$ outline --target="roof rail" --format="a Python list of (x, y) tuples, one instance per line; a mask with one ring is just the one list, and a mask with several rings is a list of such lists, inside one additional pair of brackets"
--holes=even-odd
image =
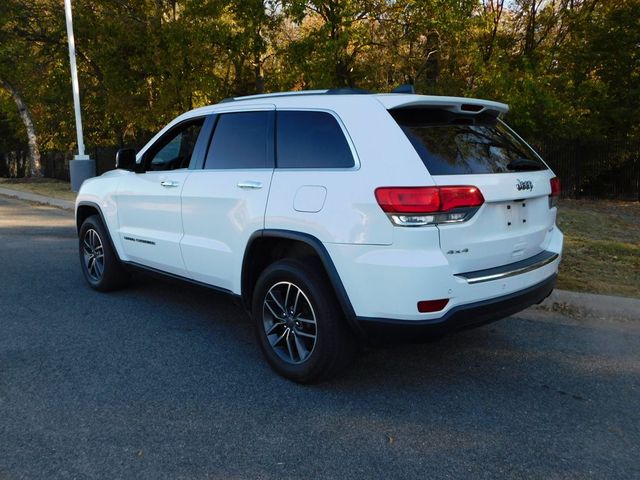
[(392, 93), (413, 94), (415, 94), (415, 88), (413, 84), (404, 84), (395, 88), (390, 92)]
[(237, 101), (264, 99), (279, 97), (295, 96), (314, 95), (337, 95), (360, 94), (370, 94), (374, 92), (357, 88), (335, 88), (337, 89), (319, 90), (309, 90), (285, 92), (276, 92), (272, 93), (232, 97), (225, 98), (218, 103), (227, 103)]
[(354, 88), (346, 88), (340, 88), (330, 89), (325, 92), (326, 94), (333, 95), (359, 94), (370, 94), (375, 93), (366, 89)]

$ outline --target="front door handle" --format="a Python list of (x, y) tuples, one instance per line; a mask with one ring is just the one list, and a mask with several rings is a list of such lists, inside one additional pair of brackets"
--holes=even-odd
[(166, 181), (161, 181), (161, 186), (166, 187), (176, 187), (180, 184), (178, 182), (174, 181), (164, 180)]
[(258, 189), (262, 188), (262, 182), (254, 181), (242, 181), (244, 182), (240, 182), (236, 185), (240, 188), (245, 189)]

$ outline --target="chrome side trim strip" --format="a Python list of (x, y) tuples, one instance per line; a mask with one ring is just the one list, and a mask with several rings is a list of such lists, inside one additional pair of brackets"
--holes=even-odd
[(543, 252), (527, 260), (502, 267), (455, 275), (458, 277), (464, 278), (468, 284), (473, 284), (496, 280), (526, 273), (542, 267), (556, 260), (560, 255), (552, 252)]

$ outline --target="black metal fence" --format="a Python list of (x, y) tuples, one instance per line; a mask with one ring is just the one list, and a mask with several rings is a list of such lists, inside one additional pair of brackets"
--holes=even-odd
[(72, 158), (72, 154), (58, 151), (48, 151), (41, 154), (41, 162), (42, 172), (45, 177), (69, 181), (69, 166), (68, 162)]
[[(573, 142), (550, 142), (536, 145), (537, 149), (561, 180), (563, 197), (572, 198), (615, 199), (640, 201), (640, 142), (595, 142), (575, 141)], [(44, 177), (69, 180), (69, 169), (68, 164), (73, 154), (57, 151), (43, 152), (41, 160)], [(0, 154), (0, 177), (24, 177), (28, 174), (27, 152), (12, 152), (8, 154)], [(115, 155), (117, 147), (94, 147), (86, 152), (96, 160), (96, 169), (98, 175), (115, 168)]]
[(640, 201), (640, 142), (595, 142), (576, 141), (570, 142), (543, 143), (536, 148), (560, 179), (562, 188), (562, 196), (568, 198), (616, 199)]
[[(46, 151), (41, 156), (42, 173), (46, 177), (69, 181), (69, 161), (73, 159), (73, 154), (67, 152), (53, 151)], [(98, 176), (107, 171), (115, 168), (115, 155), (118, 149), (117, 147), (96, 147), (86, 152), (96, 161), (96, 172)]]
[(15, 152), (0, 153), (0, 177), (9, 178), (21, 178), (27, 176), (29, 172), (28, 156), (26, 151), (13, 151)]
[[(41, 165), (43, 176), (48, 178), (52, 178), (69, 181), (69, 161), (73, 159), (73, 153), (69, 152), (55, 151), (47, 151), (41, 153)], [(18, 151), (16, 152), (0, 153), (0, 177), (9, 178), (22, 178), (28, 176), (29, 172), (28, 155), (26, 151)], [(97, 176), (115, 167), (115, 155), (118, 149), (117, 147), (96, 147), (86, 152), (96, 161)]]

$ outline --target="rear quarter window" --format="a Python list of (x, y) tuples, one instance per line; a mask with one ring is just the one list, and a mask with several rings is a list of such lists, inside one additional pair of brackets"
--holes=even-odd
[(342, 130), (336, 119), (330, 113), (311, 111), (278, 111), (276, 125), (276, 167), (281, 168), (348, 168), (354, 166), (354, 160), (351, 150)]
[(455, 114), (441, 109), (425, 108), (401, 108), (388, 111), (401, 128), (432, 175), (507, 173), (521, 171), (545, 170), (547, 167), (529, 146), (512, 133), (504, 123), (492, 116), (483, 114), (473, 115)]

